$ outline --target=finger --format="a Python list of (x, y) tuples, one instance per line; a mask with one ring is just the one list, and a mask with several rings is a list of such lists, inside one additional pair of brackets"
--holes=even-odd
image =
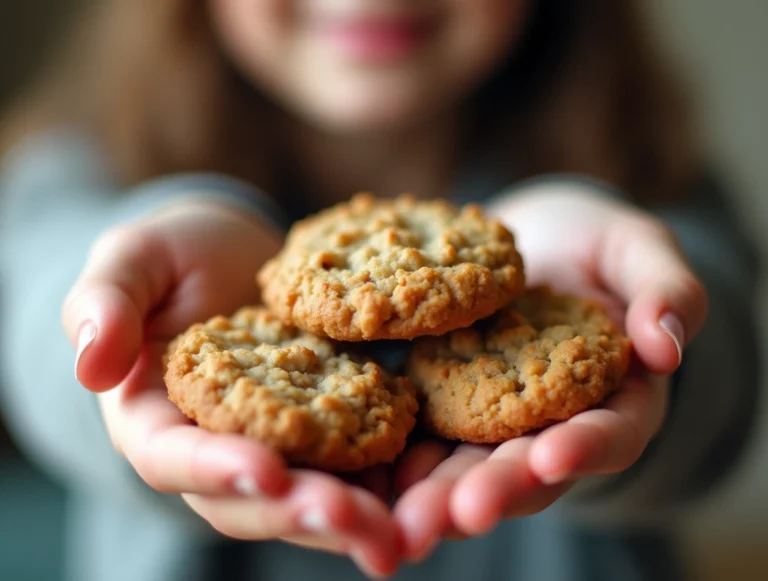
[(141, 345), (143, 321), (148, 311), (158, 303), (172, 284), (173, 275), (163, 246), (158, 238), (150, 233), (118, 228), (102, 238), (95, 244), (82, 273), (65, 300), (62, 311), (62, 322), (68, 337), (77, 350), (75, 372), (79, 380), (85, 387), (98, 392), (112, 388), (122, 380), (132, 367)]
[(395, 490), (401, 494), (418, 482), (424, 479), (442, 462), (451, 455), (451, 446), (445, 443), (432, 440), (417, 444), (406, 450), (396, 464), (395, 473)]
[(322, 535), (315, 535), (307, 533), (303, 533), (279, 538), (283, 541), (306, 549), (322, 551), (338, 555), (347, 555), (350, 549), (349, 548), (348, 540), (342, 536), (334, 534)]
[(671, 233), (659, 225), (638, 220), (616, 222), (600, 245), (599, 270), (605, 285), (620, 296), (627, 304), (626, 328), (633, 341), (635, 350), (644, 364), (653, 372), (662, 374), (671, 373), (679, 366), (684, 346), (701, 329), (707, 313), (707, 296), (702, 286), (685, 261)]
[(615, 473), (626, 469), (636, 462), (645, 449), (649, 441), (659, 430), (666, 414), (668, 391), (664, 378), (655, 378), (650, 382), (637, 378), (629, 378), (619, 392), (609, 399), (604, 408), (591, 410), (575, 416), (566, 422), (548, 428), (535, 439), (531, 448), (528, 460), (532, 472), (546, 484), (555, 484), (587, 475)]
[(340, 537), (357, 527), (360, 516), (351, 487), (328, 475), (313, 471), (297, 470), (292, 475), (292, 484), (289, 491), (281, 497), (274, 499), (260, 497), (248, 498), (210, 496), (186, 493), (181, 495), (190, 507), (222, 534), (239, 540), (263, 540), (290, 537), (296, 535), (306, 538)]
[[(141, 353), (134, 369), (124, 383), (117, 388), (100, 396), (100, 403), (107, 428), (115, 446), (127, 459), (146, 483), (156, 490), (172, 493), (193, 492), (209, 495), (229, 494), (236, 493), (246, 495), (266, 494), (271, 496), (283, 494), (289, 482), (286, 467), (281, 457), (266, 446), (240, 436), (211, 433), (191, 424), (169, 400), (160, 380), (157, 349), (146, 349)], [(144, 389), (147, 384), (157, 388)]]
[(183, 495), (186, 502), (218, 531), (230, 537), (245, 540), (264, 540), (277, 538), (306, 547), (338, 553), (347, 553), (363, 571), (372, 576), (390, 575), (398, 566), (400, 549), (396, 529), (385, 506), (369, 492), (346, 485), (339, 480), (328, 475), (311, 471), (296, 471), (290, 493), (279, 499), (240, 499), (208, 497), (197, 495)]
[(554, 485), (541, 485), (528, 491), (527, 494), (515, 496), (504, 509), (499, 520), (516, 519), (537, 514), (549, 507), (564, 495), (572, 486), (574, 482), (565, 482)]
[(282, 236), (273, 226), (254, 215), (218, 202), (214, 203), (187, 202), (170, 208), (150, 221), (150, 227), (173, 233), (165, 236), (169, 254), (177, 274), (173, 290), (165, 299), (161, 311), (152, 313), (145, 326), (145, 334), (156, 339), (171, 339), (186, 329), (191, 322), (205, 320), (216, 315), (227, 315), (244, 305), (258, 304), (260, 292), (254, 276), (266, 259), (277, 253), (282, 245)]
[[(307, 548), (341, 554), (347, 554), (364, 573), (370, 577), (388, 576), (394, 573), (399, 562), (400, 545), (396, 530), (391, 521), (386, 507), (374, 497), (365, 491), (353, 490), (352, 494), (355, 498), (360, 517), (356, 526), (347, 533), (337, 533), (321, 536), (304, 534), (281, 537), (284, 541)], [(383, 536), (372, 537), (368, 532), (378, 530)], [(387, 523), (383, 529), (381, 523)]]
[(400, 561), (403, 543), (398, 530), (386, 506), (377, 498), (369, 492), (355, 488), (353, 492), (361, 517), (357, 526), (350, 536), (350, 556), (360, 569), (370, 577), (391, 576), (396, 570)]
[(511, 440), (500, 445), (485, 461), (474, 466), (463, 475), (457, 484), (450, 500), (450, 511), (452, 520), (460, 531), (473, 535), (485, 533), (495, 526), (502, 517), (505, 510), (515, 497), (526, 495), (538, 485), (539, 481), (527, 467), (527, 455), (532, 443), (532, 437)]
[(395, 505), (394, 512), (395, 519), (399, 524), (404, 538), (404, 557), (412, 561), (421, 561), (429, 555), (440, 540), (443, 534), (453, 528), (449, 507), (451, 495), (454, 485), (465, 472), (488, 457), (491, 453), (489, 449), (471, 446), (460, 446), (455, 453), (432, 471), (430, 475), (407, 490)]
[(450, 507), (452, 520), (457, 529), (464, 534), (473, 536), (487, 533), (498, 525), (501, 520), (511, 518), (518, 518), (540, 512), (555, 501), (566, 491), (570, 484), (566, 483), (546, 487), (528, 467), (528, 455), (534, 439), (532, 436), (511, 440), (500, 445), (490, 457), (470, 470), (459, 480), (452, 494)]

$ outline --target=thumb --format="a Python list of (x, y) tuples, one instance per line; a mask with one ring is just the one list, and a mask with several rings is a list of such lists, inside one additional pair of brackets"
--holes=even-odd
[(683, 348), (700, 330), (706, 317), (708, 304), (706, 292), (687, 263), (672, 233), (660, 223), (631, 218), (627, 221), (617, 221), (611, 227), (601, 245), (599, 265), (602, 282), (612, 291), (622, 298), (627, 305), (626, 328), (639, 358), (652, 372), (662, 374), (672, 373), (682, 361)]
[(62, 323), (69, 339), (77, 350), (75, 373), (79, 381), (88, 389), (99, 392), (108, 390), (123, 380), (133, 366), (141, 347), (143, 334), (143, 323), (146, 316), (161, 300), (172, 284), (173, 274), (164, 246), (159, 239), (150, 232), (134, 227), (123, 227), (111, 231), (99, 239), (94, 245), (82, 273), (65, 300), (62, 311)]

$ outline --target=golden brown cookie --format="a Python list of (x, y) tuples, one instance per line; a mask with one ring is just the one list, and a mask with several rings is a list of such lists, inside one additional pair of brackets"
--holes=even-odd
[(392, 377), (374, 362), (340, 352), (333, 342), (313, 336), (283, 324), (263, 307), (243, 308), (230, 318), (216, 317), (203, 324), (194, 325), (171, 344), (167, 358), (165, 379), (170, 399), (189, 417), (205, 428), (215, 432), (236, 433), (251, 437), (278, 450), (290, 463), (332, 471), (353, 471), (381, 463), (391, 462), (404, 448), (407, 436), (415, 424), (417, 405), (407, 378)]
[(448, 439), (479, 443), (497, 443), (569, 418), (600, 403), (608, 394), (617, 388), (629, 365), (630, 341), (619, 332), (600, 303), (554, 293), (545, 286), (529, 290), (512, 304), (470, 328), (455, 331), (443, 337), (430, 337), (416, 341), (408, 362), (408, 373), (419, 395), (424, 421), (433, 432)]
[(485, 217), (478, 206), (470, 205), (460, 210), (444, 200), (418, 201), (408, 195), (391, 200), (376, 199), (369, 194), (358, 194), (349, 202), (335, 206), (296, 224), (289, 234), (283, 250), (263, 267), (257, 276), (265, 304), (285, 322), (316, 334), (347, 341), (382, 339), (409, 339), (423, 335), (437, 335), (466, 326), (491, 314), (521, 292), (524, 286), (523, 262), (515, 247), (514, 237), (500, 222)]

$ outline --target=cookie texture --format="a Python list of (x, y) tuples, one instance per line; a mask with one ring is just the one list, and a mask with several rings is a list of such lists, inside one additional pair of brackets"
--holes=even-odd
[(264, 303), (284, 322), (316, 334), (346, 341), (382, 339), (409, 339), (424, 335), (437, 335), (466, 326), (491, 314), (521, 292), (524, 286), (523, 262), (515, 247), (514, 237), (500, 222), (485, 217), (478, 206), (470, 205), (460, 209), (443, 200), (418, 201), (408, 195), (393, 199), (377, 199), (368, 194), (358, 194), (349, 202), (335, 206), (296, 224), (292, 229), (281, 252), (266, 264), (257, 275)]
[(374, 362), (340, 352), (337, 344), (285, 325), (262, 307), (243, 308), (230, 318), (220, 316), (192, 327), (171, 343), (166, 360), (165, 379), (170, 400), (186, 415), (203, 427), (214, 432), (236, 433), (251, 437), (276, 449), (292, 464), (339, 472), (360, 470), (365, 467), (392, 461), (404, 448), (407, 436), (415, 424), (417, 403), (407, 378), (392, 377)]
[(477, 443), (498, 443), (569, 418), (598, 404), (619, 385), (628, 368), (631, 348), (629, 340), (622, 335), (599, 303), (554, 293), (548, 287), (537, 287), (529, 290), (520, 298), (494, 315), (466, 329), (458, 330), (442, 337), (430, 337), (416, 341), (408, 362), (408, 373), (419, 395), (424, 422), (431, 431), (448, 439)]

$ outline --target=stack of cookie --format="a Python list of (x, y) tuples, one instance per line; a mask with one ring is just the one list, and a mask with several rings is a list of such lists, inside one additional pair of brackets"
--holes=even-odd
[[(245, 307), (230, 317), (221, 316), (192, 327), (170, 344), (165, 377), (170, 399), (197, 424), (212, 431), (244, 434), (274, 447), (291, 463), (342, 473), (393, 461), (405, 447), (407, 436), (419, 419), (428, 430), (443, 438), (478, 443), (497, 443), (569, 418), (598, 404), (618, 386), (628, 367), (630, 346), (600, 304), (554, 293), (545, 287), (526, 289), (523, 264), (512, 235), (500, 222), (487, 218), (476, 205), (459, 209), (445, 201), (418, 201), (408, 196), (382, 201), (364, 193), (294, 225), (283, 248), (257, 275), (265, 306)], [(370, 356), (396, 347), (391, 340), (408, 340), (404, 365), (384, 365)]]

